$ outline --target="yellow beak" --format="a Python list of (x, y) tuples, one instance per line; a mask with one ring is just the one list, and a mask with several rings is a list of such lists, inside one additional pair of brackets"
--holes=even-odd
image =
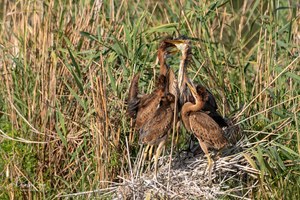
[(196, 95), (197, 97), (197, 92), (195, 87), (190, 84), (191, 83), (186, 82), (186, 83), (189, 88), (191, 92), (195, 99)]
[(174, 45), (180, 50), (182, 51), (189, 41), (187, 40), (182, 40), (178, 39), (180, 40), (167, 40), (165, 41)]
[(178, 50), (177, 46), (172, 46), (174, 47), (169, 47), (167, 50), (167, 54), (171, 54), (172, 55), (177, 53), (178, 51), (179, 53), (179, 48)]

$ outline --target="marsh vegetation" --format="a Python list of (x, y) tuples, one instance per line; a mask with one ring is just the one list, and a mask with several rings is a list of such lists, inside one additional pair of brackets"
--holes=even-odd
[[(148, 93), (153, 90), (159, 66), (155, 64), (158, 44), (163, 37), (185, 35), (198, 39), (193, 42), (193, 62), (188, 71), (191, 78), (209, 88), (216, 98), (220, 113), (227, 117), (238, 116), (238, 122), (243, 130), (243, 137), (251, 145), (240, 153), (249, 166), (258, 171), (257, 175), (248, 177), (245, 181), (249, 188), (238, 192), (228, 190), (237, 182), (227, 183), (228, 194), (222, 194), (222, 198), (237, 196), (258, 199), (300, 199), (300, 116), (299, 111), (300, 89), (300, 4), (296, 1), (275, 0), (271, 1), (245, 0), (188, 1), (118, 1), (80, 0), (28, 1), (4, 0), (0, 3), (0, 170), (0, 199), (52, 199), (59, 196), (94, 190), (99, 192), (84, 194), (77, 198), (84, 198), (89, 194), (99, 198), (113, 182), (117, 183), (123, 181), (120, 177), (130, 178), (130, 169), (141, 147), (137, 144), (138, 138), (132, 127), (132, 122), (126, 115), (126, 100), (130, 83), (134, 73), (141, 72), (140, 87), (142, 92)], [(186, 148), (189, 134), (182, 129), (173, 152)], [(171, 144), (169, 140), (166, 149), (166, 154), (170, 153)], [(169, 61), (172, 66), (179, 66), (177, 61)]]

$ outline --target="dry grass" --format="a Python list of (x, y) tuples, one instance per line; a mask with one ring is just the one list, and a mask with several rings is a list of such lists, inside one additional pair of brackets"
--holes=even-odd
[[(216, 161), (215, 187), (200, 187), (205, 179), (195, 180), (202, 173), (205, 162), (202, 156), (188, 158), (186, 168), (171, 168), (170, 173), (178, 174), (178, 180), (184, 180), (190, 173), (194, 184), (193, 195), (198, 191), (200, 196), (208, 193), (214, 197), (224, 197), (232, 195), (248, 198), (299, 198), (300, 190), (296, 187), (299, 182), (300, 137), (299, 128), (299, 79), (300, 51), (299, 20), (300, 10), (299, 5), (292, 1), (237, 1), (171, 2), (152, 2), (82, 0), (78, 1), (17, 1), (5, 0), (0, 3), (0, 123), (0, 176), (0, 198), (7, 199), (51, 199), (78, 193), (83, 194), (78, 196), (108, 193), (101, 198), (114, 198), (111, 192), (119, 190), (118, 183), (127, 188), (141, 186), (141, 191), (154, 191), (143, 195), (150, 198), (159, 189), (160, 195), (183, 197), (184, 191), (177, 191), (185, 182), (176, 185), (176, 176), (171, 176), (168, 190), (158, 184), (152, 183), (150, 175), (135, 175), (134, 169), (139, 167), (144, 174), (146, 166), (136, 166), (141, 149), (136, 142), (137, 135), (132, 127), (132, 123), (125, 115), (127, 93), (132, 74), (138, 71), (142, 72), (141, 86), (144, 93), (151, 92), (158, 69), (155, 64), (158, 41), (164, 36), (184, 34), (200, 39), (193, 42), (193, 65), (189, 70), (189, 75), (209, 88), (216, 97), (222, 114), (228, 117), (237, 116), (246, 138), (251, 145), (243, 148), (243, 153), (224, 157)], [(175, 154), (187, 146), (188, 133), (182, 129), (173, 150)], [(165, 161), (160, 170), (162, 183), (165, 181), (170, 143), (166, 150), (166, 157), (160, 158)], [(246, 174), (245, 186), (239, 192), (235, 179)], [(225, 166), (230, 165), (243, 172), (235, 176)], [(260, 172), (254, 178), (245, 168)], [(169, 61), (176, 71), (177, 61)], [(180, 159), (173, 155), (173, 165)]]
[[(207, 160), (203, 154), (188, 152), (183, 152), (179, 153), (173, 158), (171, 170), (169, 170), (168, 161), (169, 163), (169, 156), (160, 157), (162, 165), (160, 168), (159, 177), (157, 181), (153, 179), (153, 171), (151, 170), (146, 173), (141, 173), (142, 169), (138, 168), (135, 168), (130, 179), (120, 178), (124, 181), (122, 185), (118, 185), (118, 189), (114, 197), (120, 199), (132, 198), (135, 199), (144, 199), (148, 197), (163, 199), (171, 198), (172, 199), (204, 199), (216, 199), (228, 194), (233, 197), (246, 198), (244, 195), (250, 193), (258, 184), (258, 182), (247, 187), (247, 178), (252, 177), (254, 181), (258, 176), (259, 170), (252, 168), (245, 158), (242, 151), (249, 148), (251, 144), (246, 144), (245, 139), (243, 139), (234, 146), (223, 152), (222, 156), (215, 160), (214, 164), (212, 178), (213, 182), (210, 186), (206, 170), (207, 166)], [(142, 155), (136, 162), (140, 162)], [(235, 185), (235, 187), (228, 187), (228, 185)]]

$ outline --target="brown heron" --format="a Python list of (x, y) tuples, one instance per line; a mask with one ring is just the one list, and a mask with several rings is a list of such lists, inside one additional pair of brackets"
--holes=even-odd
[(158, 50), (158, 59), (160, 66), (160, 76), (164, 75), (166, 77), (165, 96), (161, 98), (160, 104), (153, 117), (140, 129), (139, 140), (139, 144), (146, 144), (150, 146), (158, 145), (154, 159), (154, 170), (155, 168), (154, 178), (157, 179), (157, 169), (158, 159), (164, 146), (169, 133), (172, 127), (174, 118), (174, 111), (176, 123), (178, 121), (177, 109), (175, 105), (175, 98), (178, 94), (178, 86), (177, 82), (176, 77), (172, 69), (166, 64), (166, 59), (169, 55), (174, 53), (173, 49), (177, 47), (169, 42), (171, 38), (166, 38), (160, 42)]
[[(160, 66), (160, 74), (156, 84), (156, 88), (151, 94), (147, 94), (140, 97), (138, 95), (138, 87), (139, 73), (134, 76), (130, 86), (129, 93), (127, 112), (130, 117), (135, 119), (135, 128), (140, 129), (139, 142), (142, 144), (148, 144), (147, 148), (154, 145), (159, 144), (155, 157), (155, 179), (157, 175), (157, 163), (161, 150), (164, 145), (169, 131), (172, 125), (174, 117), (175, 101), (175, 97), (178, 93), (176, 78), (174, 72), (169, 67), (166, 62), (167, 55), (172, 53), (172, 49), (176, 48), (176, 46), (166, 41), (170, 40), (168, 38), (161, 41), (159, 46), (157, 55)], [(177, 119), (177, 114), (174, 118)]]
[(178, 94), (178, 89), (176, 77), (173, 70), (167, 65), (166, 60), (166, 59), (169, 55), (175, 53), (174, 48), (176, 48), (176, 47), (172, 42), (171, 43), (172, 39), (171, 37), (167, 37), (160, 42), (157, 55), (157, 58), (159, 62), (160, 66), (160, 75), (164, 75), (167, 77), (168, 87), (169, 92), (175, 96), (179, 95)]
[(211, 183), (212, 160), (208, 152), (208, 148), (211, 148), (219, 150), (223, 148), (228, 145), (228, 141), (224, 135), (222, 128), (206, 113), (201, 111), (203, 108), (209, 96), (205, 87), (200, 88), (197, 90), (191, 85), (188, 82), (187, 84), (195, 100), (195, 104), (188, 102), (184, 104), (181, 110), (181, 118), (183, 122), (186, 129), (194, 134), (198, 140), (201, 148), (204, 152), (207, 157), (208, 161), (208, 167), (207, 167), (209, 175), (209, 180)]
[(157, 179), (157, 164), (159, 156), (160, 156), (161, 150), (165, 143), (169, 132), (172, 127), (174, 116), (175, 102), (175, 98), (173, 94), (169, 93), (166, 94), (166, 95), (162, 97), (160, 103), (159, 107), (155, 112), (154, 116), (146, 122), (140, 130), (139, 139), (139, 143), (142, 144), (153, 145), (157, 145), (158, 143), (158, 147), (156, 151), (154, 163), (155, 173), (155, 179)]
[(135, 127), (138, 129), (142, 127), (148, 120), (154, 116), (154, 114), (158, 107), (162, 97), (164, 96), (167, 82), (166, 78), (164, 75), (160, 75), (156, 84), (156, 88), (151, 94), (143, 95), (142, 97), (138, 97), (138, 86), (139, 74), (136, 74), (133, 79), (129, 90), (129, 94), (127, 112), (130, 117), (135, 118)]
[(168, 54), (172, 53), (172, 49), (176, 48), (176, 46), (168, 42), (171, 39), (167, 38), (160, 42), (157, 54), (157, 58), (158, 58), (160, 66), (160, 74), (158, 80), (156, 84), (156, 88), (151, 94), (147, 94), (139, 97), (138, 84), (140, 75), (139, 73), (134, 76), (130, 85), (128, 102), (127, 113), (130, 117), (136, 119), (136, 128), (140, 128), (145, 122), (148, 118), (152, 117), (159, 104), (161, 98), (165, 89), (165, 81), (168, 85), (168, 91), (174, 95), (177, 95), (176, 87), (174, 87), (174, 82), (176, 82), (175, 76), (173, 71), (169, 69), (169, 67), (166, 62), (166, 58)]
[[(139, 73), (135, 74), (131, 82), (129, 90), (129, 96), (128, 101), (127, 114), (132, 118), (137, 118), (140, 114), (141, 116), (145, 115), (148, 116), (148, 110), (152, 111), (156, 109), (159, 103), (161, 95), (157, 95), (157, 91), (153, 92), (155, 94), (148, 94), (140, 96), (138, 90), (138, 83), (140, 75)], [(178, 84), (173, 84), (177, 81), (174, 73), (167, 64), (166, 61), (167, 56), (173, 52), (172, 50), (177, 47), (174, 44), (170, 43), (170, 37), (169, 37), (162, 40), (159, 45), (157, 53), (157, 57), (160, 65), (159, 75), (159, 79), (162, 79), (162, 76), (164, 76), (167, 82), (169, 92), (175, 96), (177, 95), (177, 88), (173, 86)], [(158, 80), (156, 86), (158, 89), (162, 84), (162, 80)], [(140, 126), (140, 120), (137, 120), (138, 124), (137, 125), (138, 129)], [(138, 109), (142, 107), (144, 109)], [(144, 115), (143, 112), (147, 112)]]
[[(191, 51), (190, 42), (189, 40), (185, 39), (174, 39), (167, 42), (174, 44), (181, 52), (182, 54), (179, 71), (178, 78), (179, 96), (179, 100), (180, 106), (182, 106), (187, 102), (195, 102), (195, 101), (188, 87), (187, 88), (187, 83), (194, 85), (192, 81), (190, 79), (187, 74), (187, 68), (192, 55)], [(206, 91), (208, 95), (208, 97), (202, 109), (203, 111), (207, 112), (207, 114), (217, 122), (221, 128), (226, 127), (228, 126), (226, 122), (222, 116), (217, 112), (218, 108), (216, 101), (214, 97), (207, 88)], [(201, 90), (202, 87), (199, 83), (196, 87), (197, 90)]]

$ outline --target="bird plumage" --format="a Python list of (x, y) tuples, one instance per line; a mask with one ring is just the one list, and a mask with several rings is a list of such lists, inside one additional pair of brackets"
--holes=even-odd
[(228, 145), (228, 141), (226, 138), (222, 129), (209, 115), (202, 111), (206, 101), (208, 100), (208, 96), (207, 90), (203, 87), (198, 89), (198, 90), (189, 84), (188, 85), (195, 99), (195, 104), (188, 102), (183, 105), (181, 112), (181, 117), (183, 122), (186, 129), (194, 134), (198, 140), (201, 148), (204, 152), (207, 157), (208, 161), (209, 181), (211, 181), (212, 160), (211, 159), (208, 152), (208, 149), (211, 148), (219, 150), (227, 146)]
[(163, 140), (165, 140), (168, 132), (171, 128), (173, 123), (174, 113), (174, 108), (175, 98), (172, 94), (168, 93), (166, 96), (162, 97), (159, 108), (156, 111), (153, 117), (147, 122), (145, 124), (140, 130), (139, 142), (143, 144), (155, 145), (160, 143)]
[(204, 87), (196, 89), (192, 92), (196, 100), (194, 104), (190, 102), (186, 103), (183, 107), (181, 113), (182, 120), (187, 130), (192, 132), (196, 137), (205, 143), (209, 147), (217, 149), (220, 149), (227, 145), (227, 140), (224, 135), (224, 133), (221, 127), (207, 114), (202, 110), (205, 105), (205, 102), (209, 99), (209, 95)]
[(138, 81), (139, 75), (135, 76), (131, 84), (129, 94), (129, 98), (128, 103), (127, 112), (130, 117), (135, 118), (135, 125), (137, 129), (141, 128), (144, 124), (146, 122), (151, 118), (152, 118), (154, 114), (157, 109), (161, 99), (161, 97), (163, 97), (165, 92), (166, 78), (164, 75), (160, 75), (156, 84), (156, 89), (150, 94), (139, 97), (137, 95), (138, 85)]
[[(188, 87), (187, 88), (187, 83), (193, 85), (193, 83), (190, 79), (187, 74), (187, 66), (188, 66), (191, 59), (192, 54), (190, 46), (190, 41), (185, 38), (187, 37), (182, 36), (179, 38), (169, 42), (173, 43), (177, 48), (181, 50), (182, 55), (180, 64), (178, 81), (180, 94), (179, 95), (179, 104), (181, 108), (186, 102), (190, 102), (194, 103), (196, 101), (195, 100)], [(222, 128), (228, 126), (226, 122), (222, 116), (217, 112), (218, 108), (216, 101), (214, 97), (211, 92), (207, 89), (206, 88), (207, 95), (208, 93), (208, 98), (204, 101), (204, 105), (202, 109), (204, 111)], [(198, 85), (196, 87), (197, 91), (198, 90), (202, 88), (204, 86)]]
[(223, 130), (220, 127), (216, 122), (205, 113), (203, 112), (194, 112), (189, 115), (189, 120), (190, 124), (191, 132), (193, 132), (196, 137), (201, 140), (206, 144), (208, 148), (213, 148), (219, 150), (226, 146), (227, 144), (227, 140), (224, 136)]

